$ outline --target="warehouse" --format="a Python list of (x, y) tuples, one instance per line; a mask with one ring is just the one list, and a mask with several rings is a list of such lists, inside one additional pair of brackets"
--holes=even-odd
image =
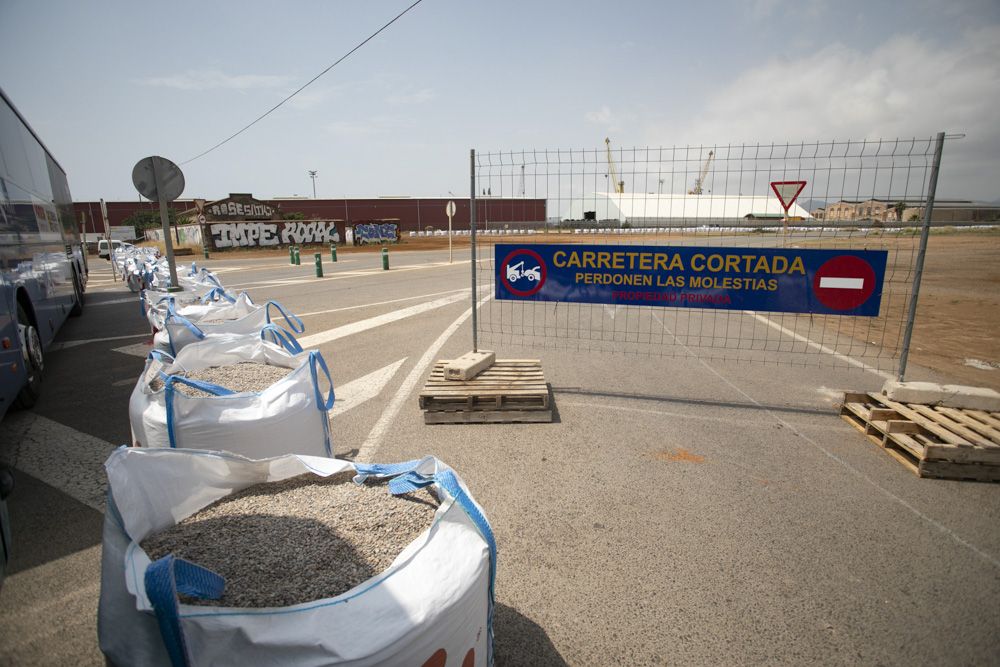
[[(775, 196), (726, 196), (679, 194), (613, 193), (595, 193), (571, 203), (566, 219), (616, 222), (620, 224), (627, 223), (632, 226), (643, 225), (674, 224), (679, 221), (689, 221), (761, 219), (781, 219), (785, 213), (780, 202)], [(793, 204), (787, 213), (792, 219), (812, 219), (811, 215), (797, 204)]]

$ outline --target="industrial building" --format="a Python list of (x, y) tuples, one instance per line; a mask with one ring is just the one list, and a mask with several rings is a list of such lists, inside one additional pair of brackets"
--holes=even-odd
[[(571, 202), (567, 218), (576, 221), (610, 221), (637, 226), (675, 225), (678, 221), (781, 219), (785, 213), (780, 201), (774, 196), (729, 196), (698, 194), (606, 193), (595, 192)], [(788, 212), (789, 217), (797, 219), (812, 219), (811, 214), (794, 202)]]

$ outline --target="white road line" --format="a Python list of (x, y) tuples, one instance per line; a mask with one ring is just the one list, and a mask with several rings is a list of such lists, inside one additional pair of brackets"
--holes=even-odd
[(660, 321), (666, 331), (674, 338), (675, 342), (695, 357), (706, 369), (748, 400), (756, 405), (781, 425), (851, 473), (872, 486), (892, 500), (951, 539), (957, 544), (966, 548), (996, 567), (1000, 569), (1000, 559), (967, 541), (945, 525), (922, 512), (906, 500), (883, 487), (876, 481), (815, 441), (795, 426), (783, 419), (780, 415), (763, 405), (701, 358), (677, 338), (670, 329), (666, 328), (662, 321), (654, 314), (655, 318)]
[(138, 303), (139, 299), (138, 296), (134, 295), (131, 297), (98, 302), (91, 302), (86, 304), (87, 308), (91, 307), (111, 305), (125, 303)]
[(7, 413), (0, 425), (0, 440), (13, 446), (0, 449), (0, 457), (7, 464), (65, 493), (80, 502), (99, 511), (104, 512), (106, 489), (106, 477), (103, 466), (115, 445), (31, 412)]
[(827, 277), (821, 277), (819, 287), (824, 288), (849, 289), (860, 290), (864, 289), (864, 278), (849, 278)]
[(337, 417), (350, 410), (379, 395), (386, 385), (393, 377), (407, 358), (403, 358), (398, 361), (352, 381), (346, 383), (335, 388), (336, 399), (330, 415), (331, 419)]
[(838, 352), (821, 344), (815, 342), (808, 338), (788, 329), (753, 311), (742, 311), (746, 314), (749, 315), (758, 321), (780, 332), (808, 345), (813, 348), (833, 356), (853, 366), (863, 369), (887, 380), (895, 380), (895, 376), (889, 373), (880, 370), (863, 362)]
[[(418, 361), (404, 380), (363, 443), (354, 459), (361, 462), (371, 462), (389, 427), (395, 420), (400, 410), (423, 375), (427, 368), (433, 361), (441, 348), (472, 314), (472, 308), (469, 308), (447, 327), (441, 335), (435, 340)], [(488, 294), (478, 302), (478, 308), (492, 298), (492, 294)]]
[(300, 338), (299, 342), (303, 348), (317, 347), (322, 344), (414, 316), (463, 300), (468, 296), (464, 291), (452, 295), (366, 319)]
[(468, 292), (468, 288), (463, 288), (458, 290), (451, 290), (408, 297), (378, 302), (357, 305), (304, 313), (298, 313), (298, 318), (322, 314), (326, 314), (343, 311), (378, 306), (431, 297), (460, 292)]
[(134, 338), (151, 336), (150, 333), (118, 336), (87, 339), (64, 341), (55, 343), (49, 347), (49, 351), (55, 351), (74, 347), (90, 343), (123, 340)]
[(145, 341), (117, 348), (113, 348), (112, 351), (142, 358), (146, 358), (153, 347), (152, 341)]

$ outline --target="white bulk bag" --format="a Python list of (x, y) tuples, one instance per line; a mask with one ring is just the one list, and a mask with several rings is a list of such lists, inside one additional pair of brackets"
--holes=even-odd
[(167, 301), (167, 313), (163, 321), (163, 326), (154, 336), (154, 349), (177, 355), (185, 346), (203, 339), (211, 334), (256, 334), (272, 322), (272, 311), (277, 310), (294, 333), (301, 333), (305, 330), (302, 322), (296, 315), (286, 312), (279, 302), (269, 301), (262, 306), (237, 319), (213, 324), (197, 324), (180, 315), (175, 304)]
[[(496, 545), (488, 520), (459, 477), (448, 466), (432, 457), (400, 464), (367, 466), (336, 459), (292, 455), (256, 461), (230, 454), (196, 450), (145, 450), (122, 447), (112, 453), (105, 465), (110, 483), (104, 526), (98, 629), (100, 648), (112, 664), (122, 666), (226, 666), (271, 665), (315, 667), (326, 666), (424, 665), (433, 655), (446, 667), (487, 666), (492, 664), (493, 585), (496, 566)], [(355, 467), (360, 482), (366, 476), (393, 477), (389, 491), (399, 494), (433, 484), (441, 501), (430, 528), (406, 547), (386, 570), (340, 596), (274, 609), (192, 606), (178, 601), (176, 592), (217, 598), (225, 586), (220, 576), (195, 564), (168, 555), (152, 563), (139, 544), (147, 537), (169, 527), (223, 497), (258, 483), (279, 481), (302, 474), (332, 475)]]
[[(243, 291), (234, 297), (222, 288), (214, 288), (199, 298), (180, 302), (171, 294), (162, 296), (145, 306), (145, 315), (154, 331), (163, 330), (170, 304), (174, 305), (176, 313), (197, 325), (204, 320), (230, 320), (242, 318), (262, 307), (254, 303), (247, 292)], [(144, 291), (143, 298), (148, 298)]]
[[(224, 450), (254, 457), (265, 457), (293, 453), (332, 457), (329, 427), (329, 413), (334, 403), (333, 383), (323, 356), (314, 350), (305, 354), (289, 334), (272, 325), (257, 335), (221, 335), (187, 346), (173, 359), (157, 351), (152, 352), (130, 398), (128, 411), (135, 446)], [(234, 393), (224, 386), (185, 379), (179, 373), (235, 364), (241, 362), (256, 362), (293, 369), (288, 375), (259, 393), (248, 392)], [(208, 397), (193, 397), (176, 390), (176, 384), (186, 384), (213, 394)], [(325, 376), (330, 388), (325, 396), (320, 384), (320, 372)], [(158, 378), (164, 381), (163, 387), (154, 391), (149, 385)], [(261, 339), (273, 336), (285, 347)]]

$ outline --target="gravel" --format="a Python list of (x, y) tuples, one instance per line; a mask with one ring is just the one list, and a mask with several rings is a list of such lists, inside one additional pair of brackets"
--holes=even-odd
[[(294, 369), (250, 362), (241, 362), (233, 365), (214, 367), (178, 374), (191, 379), (217, 384), (237, 392), (260, 392), (287, 376)], [(181, 383), (175, 383), (174, 388), (191, 397), (208, 397), (213, 395)], [(165, 386), (163, 380), (157, 377), (150, 384), (150, 390), (157, 391)]]
[(426, 489), (403, 496), (390, 496), (384, 483), (354, 484), (350, 472), (323, 479), (309, 474), (278, 482), (257, 485), (222, 499), (168, 529), (144, 540), (141, 545), (152, 561), (171, 553), (219, 573), (227, 581), (220, 601), (181, 597), (189, 604), (240, 607), (277, 607), (307, 602), (340, 595), (386, 569), (408, 544), (431, 525), (438, 502)]

